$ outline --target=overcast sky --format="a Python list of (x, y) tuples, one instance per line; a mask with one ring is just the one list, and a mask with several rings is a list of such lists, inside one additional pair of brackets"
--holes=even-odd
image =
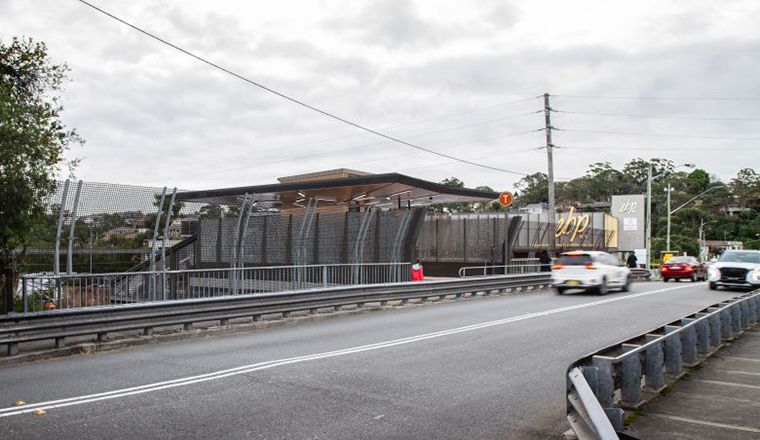
[[(727, 181), (742, 167), (760, 168), (760, 3), (756, 0), (734, 1), (456, 1), (195, 1), (91, 0), (94, 4), (253, 80), (351, 120), (440, 152), (524, 173), (546, 171), (543, 125), (541, 94), (570, 95), (552, 97), (552, 107), (569, 112), (553, 114), (554, 135), (556, 176), (580, 176), (591, 162), (608, 161), (619, 167), (634, 157), (665, 157), (677, 163), (694, 162)], [(488, 185), (498, 190), (511, 190), (520, 176), (482, 169), (428, 154), (364, 133), (272, 95), (192, 59), (138, 33), (73, 0), (1, 0), (0, 5), (0, 39), (26, 35), (45, 42), (54, 61), (68, 63), (72, 71), (64, 95), (64, 120), (87, 140), (85, 147), (74, 147), (70, 156), (84, 158), (76, 176), (86, 180), (201, 189), (273, 182), (277, 176), (342, 167), (380, 173), (394, 171), (434, 181), (456, 175), (470, 187)], [(606, 99), (590, 97), (756, 98), (740, 100), (646, 99)]]

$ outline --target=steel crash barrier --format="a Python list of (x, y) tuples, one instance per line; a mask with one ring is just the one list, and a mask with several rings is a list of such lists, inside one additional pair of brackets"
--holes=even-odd
[(571, 364), (567, 371), (567, 419), (571, 427), (565, 434), (565, 438), (604, 440), (633, 438), (623, 432), (625, 411), (639, 408), (646, 400), (659, 394), (667, 385), (683, 376), (685, 367), (695, 366), (721, 348), (724, 342), (731, 339), (756, 323), (760, 317), (760, 289), (719, 303), (642, 335), (600, 350)]
[(255, 322), (261, 320), (264, 315), (277, 314), (287, 317), (293, 312), (305, 312), (316, 314), (321, 309), (331, 308), (337, 310), (344, 306), (355, 305), (362, 308), (367, 303), (379, 303), (382, 307), (392, 301), (406, 303), (411, 299), (419, 299), (424, 302), (432, 298), (443, 299), (452, 295), (459, 297), (464, 296), (486, 295), (514, 290), (531, 289), (550, 285), (549, 274), (534, 273), (530, 274), (443, 280), (329, 287), (308, 290), (247, 295), (233, 295), (203, 298), (54, 310), (6, 315), (0, 318), (0, 345), (6, 345), (9, 356), (18, 354), (20, 343), (44, 340), (54, 340), (56, 348), (62, 348), (70, 337), (92, 335), (97, 337), (98, 342), (106, 341), (109, 333), (136, 330), (141, 330), (144, 335), (151, 335), (156, 327), (182, 326), (184, 330), (192, 330), (194, 323), (217, 322), (221, 326), (229, 326), (232, 319), (248, 319)]

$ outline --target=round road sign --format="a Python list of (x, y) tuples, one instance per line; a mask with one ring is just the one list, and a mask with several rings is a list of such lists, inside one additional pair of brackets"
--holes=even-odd
[(505, 192), (500, 193), (499, 197), (499, 201), (502, 206), (506, 207), (510, 206), (513, 202), (514, 198), (513, 194), (510, 192), (505, 191)]

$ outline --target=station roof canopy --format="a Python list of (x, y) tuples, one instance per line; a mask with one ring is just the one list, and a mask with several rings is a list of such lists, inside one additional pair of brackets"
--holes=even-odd
[(280, 183), (241, 187), (183, 192), (177, 194), (177, 199), (186, 202), (197, 202), (230, 205), (240, 204), (246, 194), (258, 202), (259, 206), (277, 208), (288, 210), (304, 206), (309, 199), (316, 199), (320, 206), (336, 206), (354, 204), (360, 206), (390, 207), (403, 206), (423, 206), (442, 203), (488, 201), (498, 199), (499, 194), (494, 192), (452, 187), (396, 173), (370, 174), (352, 170), (340, 169), (316, 173), (280, 178)]

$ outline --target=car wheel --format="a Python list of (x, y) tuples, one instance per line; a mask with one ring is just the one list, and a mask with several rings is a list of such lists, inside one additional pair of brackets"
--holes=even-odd
[(556, 287), (555, 290), (556, 294), (561, 295), (564, 293), (565, 289), (564, 287)]
[(669, 282), (670, 278), (663, 278), (663, 282), (665, 283)]
[(631, 279), (631, 278), (632, 277), (628, 276), (625, 283), (621, 289), (622, 292), (626, 292), (630, 291)]
[(714, 283), (710, 282), (712, 283), (709, 283), (709, 289), (712, 290), (717, 290), (718, 288), (718, 286)]
[(597, 293), (600, 295), (606, 295), (608, 292), (607, 282), (606, 279), (603, 279), (601, 284), (597, 287)]
[(698, 281), (697, 277), (695, 273), (692, 273), (690, 277), (690, 281), (692, 282), (696, 282)]

